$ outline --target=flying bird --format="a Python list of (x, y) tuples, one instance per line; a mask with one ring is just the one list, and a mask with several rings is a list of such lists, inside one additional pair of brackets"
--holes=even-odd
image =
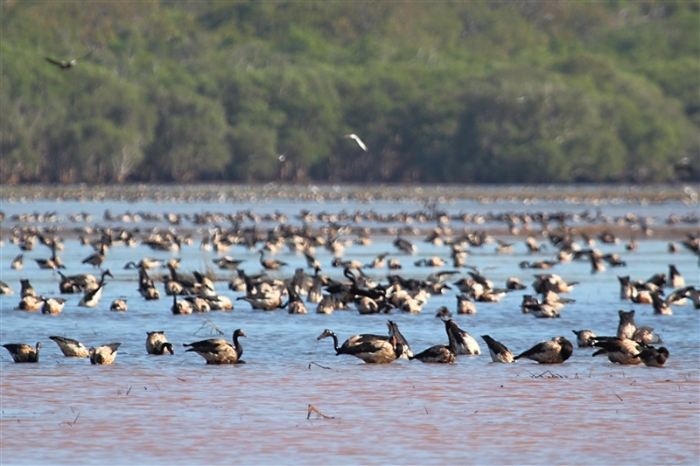
[(344, 136), (344, 137), (352, 139), (356, 141), (356, 142), (363, 151), (367, 152), (367, 148), (365, 144), (363, 142), (357, 135), (353, 133), (354, 134), (348, 134)]
[(73, 59), (69, 61), (63, 60), (57, 60), (50, 57), (46, 57), (46, 60), (50, 63), (59, 67), (60, 69), (65, 70), (72, 68), (77, 65), (78, 61), (86, 58), (94, 51), (90, 50), (88, 53), (81, 57)]

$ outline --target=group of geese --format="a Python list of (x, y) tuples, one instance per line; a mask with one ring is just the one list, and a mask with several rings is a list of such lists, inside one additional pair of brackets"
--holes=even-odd
[[(397, 324), (391, 320), (387, 321), (388, 335), (358, 334), (349, 338), (339, 347), (337, 334), (326, 328), (316, 339), (332, 338), (336, 355), (350, 355), (372, 364), (387, 364), (401, 358), (429, 363), (453, 364), (458, 355), (481, 355), (481, 350), (476, 340), (463, 330), (451, 319), (443, 319), (449, 344), (434, 345), (415, 355), (408, 342), (399, 329)], [(627, 312), (620, 310), (617, 336), (597, 336), (589, 330), (573, 331), (581, 348), (600, 348), (591, 356), (606, 355), (611, 362), (628, 365), (643, 364), (650, 367), (662, 367), (670, 354), (664, 346), (656, 348), (650, 343), (661, 343), (661, 338), (648, 327), (637, 328), (634, 322), (634, 311)], [(496, 363), (511, 363), (523, 358), (529, 359), (541, 364), (560, 364), (569, 359), (573, 353), (573, 344), (565, 337), (561, 336), (539, 343), (515, 356), (506, 346), (488, 335), (480, 336), (487, 344), (492, 361)], [(187, 352), (194, 352), (206, 360), (206, 364), (238, 364), (246, 362), (241, 359), (243, 348), (239, 338), (248, 336), (240, 329), (235, 329), (231, 342), (220, 338), (209, 339), (183, 344)], [(113, 363), (121, 343), (112, 343), (89, 349), (77, 340), (58, 336), (50, 336), (66, 357), (89, 358), (92, 364), (108, 365)], [(24, 344), (3, 344), (16, 363), (37, 363), (42, 342), (38, 342), (35, 347)], [(146, 350), (149, 355), (174, 354), (174, 347), (167, 339), (163, 331), (147, 332)]]
[[(232, 229), (217, 227), (209, 231), (200, 246), (222, 252), (237, 244), (258, 250), (260, 266), (266, 271), (280, 270), (289, 264), (266, 256), (284, 247), (304, 253), (313, 277), (300, 269), (288, 280), (271, 279), (264, 274), (250, 275), (238, 267), (245, 261), (226, 256), (213, 259), (214, 264), (223, 270), (236, 271), (237, 276), (229, 284), (230, 289), (246, 293), (237, 299), (248, 302), (254, 309), (270, 310), (287, 308), (290, 313), (303, 314), (307, 312), (301, 296), (317, 306), (317, 313), (328, 313), (354, 305), (360, 314), (387, 313), (394, 309), (411, 313), (419, 313), (431, 295), (440, 294), (451, 288), (447, 282), (458, 270), (432, 272), (425, 280), (407, 279), (395, 273), (402, 265), (384, 252), (367, 264), (341, 258), (348, 243), (339, 237), (354, 230), (337, 225), (343, 216), (335, 216), (321, 234), (312, 234), (309, 228), (284, 225), (264, 232), (254, 228), (241, 228), (236, 221)], [(478, 343), (451, 320), (451, 312), (444, 306), (436, 312), (445, 322), (448, 344), (434, 346), (414, 355), (395, 323), (388, 321), (389, 335), (358, 334), (338, 346), (338, 336), (326, 329), (317, 339), (332, 337), (336, 354), (350, 354), (370, 363), (387, 363), (400, 358), (415, 359), (425, 362), (452, 363), (458, 355), (480, 355)], [(591, 246), (593, 240), (583, 237), (589, 248), (582, 248), (573, 241), (574, 232), (563, 224), (571, 215), (510, 215), (490, 218), (509, 223), (511, 230), (540, 222), (557, 254), (554, 260), (521, 261), (520, 268), (547, 270), (556, 265), (577, 259), (590, 261), (592, 274), (602, 272), (606, 266), (619, 267), (626, 264), (618, 255), (603, 254)], [(109, 269), (102, 271), (99, 279), (92, 274), (64, 275), (65, 266), (57, 255), (62, 246), (58, 238), (28, 229), (13, 232), (13, 241), (24, 250), (31, 250), (38, 239), (52, 250), (50, 259), (36, 261), (40, 268), (55, 270), (60, 275), (59, 292), (64, 293), (83, 293), (79, 306), (97, 307), (108, 277), (114, 277)], [(163, 281), (166, 294), (174, 297), (171, 311), (175, 314), (233, 309), (232, 300), (216, 293), (213, 282), (206, 274), (195, 272), (193, 278), (179, 272), (177, 260), (164, 263), (170, 272)], [(658, 274), (646, 281), (620, 277), (622, 299), (642, 304), (651, 303), (656, 314), (671, 314), (671, 305), (678, 305), (688, 298), (699, 309), (698, 289), (684, 284), (675, 266), (669, 265), (669, 281), (664, 274)], [(662, 366), (669, 354), (664, 347), (651, 347), (659, 341), (639, 333), (618, 330), (616, 337), (596, 337), (589, 331), (580, 331), (586, 338), (578, 337), (579, 346), (599, 348), (593, 355), (607, 355), (611, 362)], [(575, 286), (555, 274), (538, 274), (532, 286), (541, 299), (528, 295), (523, 296), (522, 312), (541, 318), (559, 317), (561, 309), (571, 300), (561, 297)], [(477, 269), (471, 267), (470, 277), (451, 283), (461, 291), (457, 296), (457, 313), (476, 314), (475, 302), (497, 302), (509, 292), (526, 288), (515, 278), (508, 279), (504, 288), (498, 288)], [(538, 344), (515, 356), (503, 344), (483, 334), (493, 361), (509, 363), (524, 357), (544, 364), (565, 362), (573, 352), (573, 345), (563, 335)], [(436, 211), (424, 216), (423, 220), (437, 220), (439, 225), (425, 240), (435, 245), (449, 245), (453, 267), (457, 269), (470, 266), (465, 263), (468, 247), (481, 247), (494, 241), (482, 231), (449, 238), (444, 225), (454, 218)], [(237, 338), (246, 336), (241, 329), (234, 331), (232, 343), (220, 338), (185, 344), (211, 364), (238, 364), (243, 351)], [(136, 236), (129, 231), (104, 228), (98, 241), (83, 240), (95, 248), (95, 253), (82, 260), (83, 264), (101, 268), (110, 247), (135, 244)], [(69, 357), (89, 357), (94, 364), (109, 364), (115, 359), (119, 342), (88, 349), (79, 343), (62, 337), (51, 337)], [(65, 298), (37, 296), (28, 280), (22, 280), (22, 299), (16, 309), (54, 314), (62, 312)], [(124, 268), (138, 270), (139, 293), (146, 300), (160, 299), (160, 292), (147, 271), (163, 265), (164, 261), (144, 257), (139, 263), (129, 262)], [(188, 240), (172, 231), (149, 235), (141, 242), (155, 250), (176, 251)], [(341, 267), (346, 281), (334, 280), (320, 273), (323, 267), (313, 254), (315, 247), (323, 247), (334, 254), (331, 267)], [(38, 362), (39, 342), (36, 347), (20, 344), (4, 344), (16, 362)], [(175, 353), (161, 332), (150, 332), (158, 341), (147, 344), (149, 354)], [(366, 213), (347, 216), (347, 220), (400, 221), (409, 224), (408, 220), (417, 216), (383, 216)], [(402, 254), (415, 254), (417, 247), (397, 232), (392, 245)], [(387, 284), (377, 283), (364, 273), (363, 269), (384, 267), (390, 271)], [(689, 236), (681, 245), (700, 256), (700, 236)], [(415, 266), (442, 267), (447, 262), (437, 256), (416, 262)], [(350, 244), (369, 244), (369, 230), (356, 228), (358, 238)], [(529, 251), (536, 252), (545, 249), (530, 235), (525, 242)], [(620, 241), (607, 230), (597, 237), (603, 244)], [(114, 311), (127, 311), (126, 300), (115, 300), (109, 308)], [(496, 251), (505, 254), (512, 250), (512, 245), (499, 241)], [(635, 217), (625, 219), (626, 223), (638, 225), (649, 223)], [(673, 286), (677, 289), (662, 299), (664, 286)], [(21, 254), (11, 264), (16, 270), (22, 267)], [(167, 216), (170, 223), (179, 224), (183, 218)], [(5, 294), (12, 289), (0, 282), (0, 292)], [(558, 222), (559, 230), (552, 229), (547, 222)], [(625, 246), (629, 251), (638, 246), (631, 241)]]
[[(186, 344), (182, 344), (189, 350), (195, 352), (204, 358), (208, 364), (235, 364), (244, 362), (240, 358), (243, 353), (243, 348), (237, 338), (247, 336), (240, 328), (233, 333), (233, 343), (220, 339), (209, 339)], [(89, 358), (91, 363), (95, 365), (109, 365), (113, 363), (121, 343), (116, 342), (96, 347), (88, 348), (80, 342), (70, 338), (57, 336), (48, 337), (56, 343), (65, 357), (76, 358)], [(3, 345), (11, 355), (15, 363), (39, 363), (39, 353), (42, 346), (38, 341), (35, 347), (24, 344), (7, 344)], [(174, 348), (172, 343), (168, 341), (163, 331), (147, 332), (146, 345), (146, 352), (150, 355), (157, 355), (174, 354)]]

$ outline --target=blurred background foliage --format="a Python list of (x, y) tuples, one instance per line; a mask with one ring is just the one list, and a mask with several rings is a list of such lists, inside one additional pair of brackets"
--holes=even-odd
[[(519, 2), (277, 2), (239, 1), (40, 2), (2, 0), (0, 182), (48, 182), (72, 183), (233, 181), (250, 182), (271, 181), (509, 183), (575, 182), (663, 182), (696, 177), (699, 150), (700, 98), (700, 3), (683, 1)], [(43, 59), (81, 57), (95, 50), (71, 69), (62, 70)], [(367, 153), (344, 134), (357, 133), (368, 147)]]

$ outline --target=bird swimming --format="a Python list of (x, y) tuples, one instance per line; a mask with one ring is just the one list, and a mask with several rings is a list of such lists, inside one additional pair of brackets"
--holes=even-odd
[(165, 336), (163, 331), (155, 331), (151, 332), (147, 332), (146, 349), (148, 354), (153, 355), (163, 355), (167, 352), (174, 355), (174, 349), (172, 343), (168, 342), (167, 338)]
[(571, 330), (577, 337), (577, 345), (579, 348), (584, 347), (593, 347), (594, 340), (596, 336), (592, 331), (588, 330), (579, 330), (581, 331)]
[(326, 328), (317, 338), (317, 341), (328, 337), (332, 337), (336, 355), (344, 354), (354, 356), (362, 360), (366, 363), (383, 364), (390, 363), (401, 356), (397, 352), (397, 340), (395, 336), (389, 337), (379, 335), (367, 334), (361, 334), (355, 335), (349, 338), (338, 348), (338, 339), (335, 333)]
[(539, 343), (531, 348), (514, 357), (514, 359), (527, 358), (535, 361), (541, 364), (557, 364), (565, 362), (573, 354), (573, 346), (569, 340), (562, 336), (553, 338), (552, 340)]
[(89, 352), (88, 348), (84, 346), (81, 342), (70, 338), (57, 336), (50, 336), (49, 338), (55, 342), (56, 342), (63, 354), (67, 357), (72, 357), (85, 358), (89, 357)]
[(96, 348), (92, 347), (89, 350), (90, 362), (94, 365), (109, 365), (113, 363), (116, 357), (117, 350), (122, 343), (112, 343), (103, 345)]
[(669, 356), (669, 351), (664, 347), (659, 347), (658, 349), (648, 346), (643, 348), (639, 354), (634, 356), (641, 359), (645, 366), (650, 367), (656, 367), (660, 368), (664, 365)]
[(593, 353), (592, 356), (604, 355), (607, 356), (610, 362), (626, 365), (632, 365), (639, 364), (643, 361), (637, 357), (644, 347), (633, 340), (614, 337), (609, 338), (603, 338), (594, 340), (594, 346), (600, 349)]
[(5, 344), (3, 345), (8, 351), (12, 357), (15, 363), (35, 363), (39, 361), (39, 352), (41, 348), (41, 343), (37, 342), (35, 348), (25, 344)]
[(490, 337), (489, 335), (482, 335), (481, 337), (486, 343), (489, 349), (490, 354), (493, 362), (502, 363), (510, 363), (515, 362), (514, 355), (506, 346)]
[(444, 321), (451, 351), (457, 355), (481, 355), (481, 350), (476, 340), (458, 326), (458, 324), (451, 319), (446, 319)]

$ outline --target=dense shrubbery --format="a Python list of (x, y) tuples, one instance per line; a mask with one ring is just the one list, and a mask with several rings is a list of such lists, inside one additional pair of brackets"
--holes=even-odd
[[(698, 125), (700, 121), (699, 6), (691, 2), (633, 2), (612, 0), (604, 3), (555, 2), (430, 2), (109, 2), (43, 3), (4, 1), (2, 20), (0, 112), (2, 119), (0, 178), (2, 182), (89, 182), (222, 180), (482, 182), (664, 181), (678, 178), (672, 163), (684, 157), (698, 161)], [(45, 61), (44, 56), (77, 57), (94, 48), (95, 52), (73, 69), (63, 71)], [(370, 149), (366, 153), (343, 134), (358, 133)]]

